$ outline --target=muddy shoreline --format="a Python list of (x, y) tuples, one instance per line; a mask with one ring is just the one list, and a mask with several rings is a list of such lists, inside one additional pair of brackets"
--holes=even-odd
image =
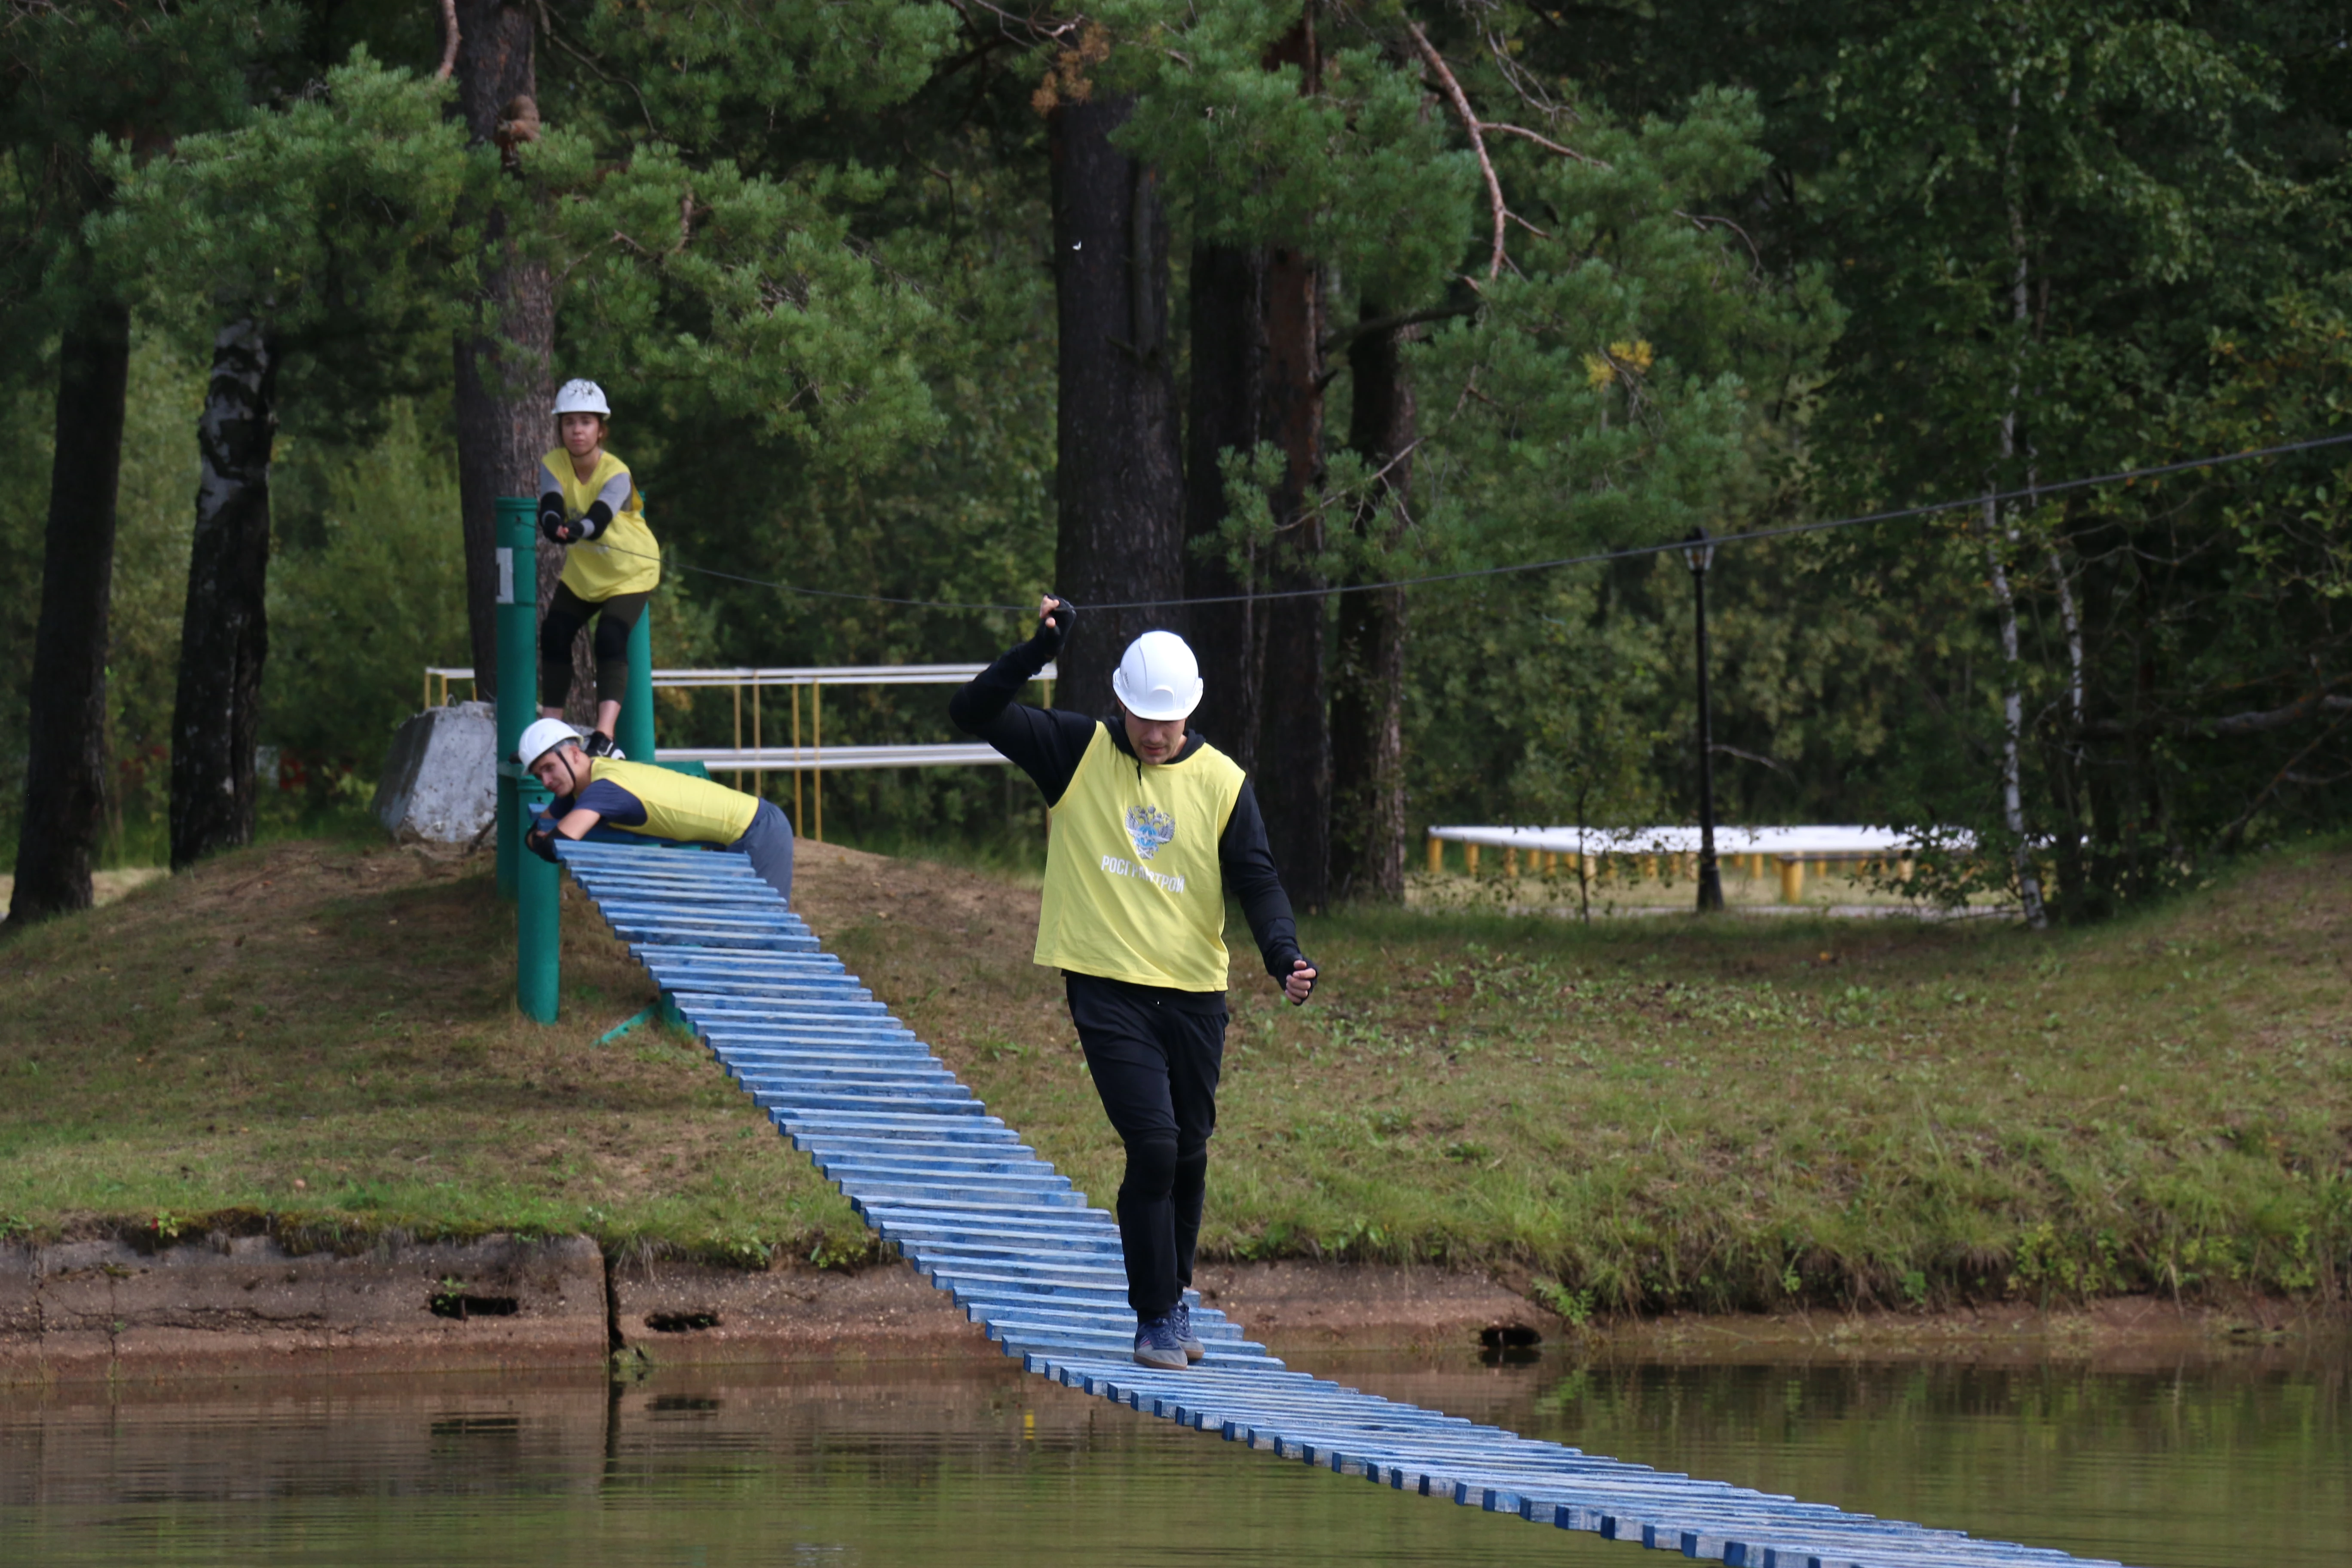
[[(655, 1365), (717, 1365), (791, 1361), (997, 1360), (1003, 1353), (946, 1297), (902, 1265), (824, 1269), (793, 1264), (751, 1273), (682, 1260), (608, 1256), (588, 1236), (383, 1245), (356, 1256), (289, 1252), (274, 1237), (215, 1236), (149, 1251), (115, 1238), (0, 1247), (0, 1387), (279, 1373), (486, 1372), (603, 1367), (614, 1359)], [(1295, 1263), (1206, 1264), (1198, 1281), (1205, 1300), (1240, 1320), (1251, 1335), (1284, 1355), (1342, 1354), (1354, 1350), (1529, 1352), (1676, 1360), (1927, 1359), (1993, 1363), (2080, 1358), (2166, 1361), (2190, 1350), (2263, 1352), (2345, 1335), (2346, 1321), (2287, 1301), (2253, 1299), (2223, 1308), (2133, 1297), (2049, 1310), (2025, 1304), (1927, 1313), (1797, 1312), (1755, 1317), (1675, 1317), (1572, 1326), (1486, 1274), (1409, 1266)]]

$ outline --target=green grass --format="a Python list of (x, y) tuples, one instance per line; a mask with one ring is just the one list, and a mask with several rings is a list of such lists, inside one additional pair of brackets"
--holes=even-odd
[[(1868, 1300), (1897, 1306), (2154, 1290), (2207, 1299), (2253, 1290), (2340, 1303), (2352, 1267), (2352, 857), (2341, 845), (2269, 858), (2200, 894), (2102, 930), (2035, 935), (1995, 924), (1771, 918), (1595, 922), (1403, 910), (1352, 911), (1307, 922), (1306, 942), (1327, 973), (1313, 1006), (1290, 1010), (1240, 954), (1204, 1246), (1214, 1256), (1421, 1259), (1497, 1267), (1563, 1314)], [(644, 1027), (601, 1049), (592, 1042), (652, 994), (577, 895), (566, 893), (564, 1022), (538, 1030), (510, 1010), (511, 920), (486, 877), (390, 850), (289, 842), (247, 852), (0, 944), (0, 1226), (32, 1234), (186, 1231), (225, 1222), (353, 1247), (383, 1231), (572, 1230), (721, 1258), (865, 1256), (858, 1223), (693, 1047)], [(1036, 891), (967, 868), (804, 846), (800, 903), (820, 933), (1013, 1124), (1104, 1203), (1119, 1167), (1051, 974), (1028, 963)]]
[[(2352, 858), (2340, 847), (2273, 858), (2196, 898), (2097, 931), (2038, 934), (1983, 922), (1766, 919), (1606, 922), (1365, 910), (1307, 922), (1305, 941), (1328, 974), (1311, 1007), (1290, 1010), (1240, 961), (1204, 1247), (1222, 1256), (1452, 1260), (1524, 1268), (1533, 1292), (1569, 1316), (1622, 1310), (1767, 1308), (1801, 1300), (1921, 1305), (2156, 1290), (2197, 1297), (2260, 1289), (2340, 1301), (2352, 1277)], [(1007, 963), (1003, 945), (901, 921), (842, 930), (840, 950), (957, 1061), (980, 1092), (1093, 1193), (1115, 1191), (1118, 1162), (1046, 981)]]
[(0, 945), (0, 1228), (41, 1236), (113, 1230), (162, 1237), (214, 1226), (271, 1230), (299, 1245), (362, 1246), (387, 1230), (425, 1237), (588, 1230), (620, 1247), (642, 1240), (744, 1263), (763, 1261), (779, 1244), (864, 1251), (862, 1226), (689, 1042), (645, 1026), (602, 1049), (594, 1039), (652, 999), (652, 988), (567, 888), (564, 1019), (545, 1030), (522, 1023), (511, 1008), (512, 917), (478, 859), (460, 870), (384, 847), (291, 841), (226, 857), (101, 909), (32, 929)]

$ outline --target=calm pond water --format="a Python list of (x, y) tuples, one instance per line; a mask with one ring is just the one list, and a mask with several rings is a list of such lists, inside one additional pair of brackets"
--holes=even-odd
[[(907, 1564), (1043, 1568), (1059, 1564), (1635, 1564), (1639, 1549), (1396, 1493), (1184, 1431), (1023, 1375), (1008, 1362), (675, 1371), (613, 1388), (594, 1377), (269, 1380), (0, 1393), (0, 1563), (668, 1565)], [(2352, 1533), (2352, 1441), (2344, 1344), (2083, 1361), (1650, 1363), (1306, 1357), (1300, 1363), (1362, 1387), (1631, 1459), (1882, 1513), (2142, 1564), (2341, 1568)]]

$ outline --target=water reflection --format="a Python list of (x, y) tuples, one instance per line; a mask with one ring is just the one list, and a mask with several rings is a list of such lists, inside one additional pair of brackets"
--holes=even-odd
[[(619, 1387), (592, 1376), (295, 1380), (0, 1393), (0, 1563), (666, 1564), (937, 1563), (1043, 1568), (1064, 1563), (1631, 1563), (1633, 1549), (1402, 1496), (1177, 1430), (1022, 1375), (1007, 1363), (667, 1371)], [(2146, 1564), (2338, 1564), (2352, 1514), (2344, 1346), (2108, 1361), (1843, 1362), (1743, 1359), (1675, 1364), (1655, 1362), (1302, 1357), (1360, 1386), (1619, 1457), (1856, 1508)]]

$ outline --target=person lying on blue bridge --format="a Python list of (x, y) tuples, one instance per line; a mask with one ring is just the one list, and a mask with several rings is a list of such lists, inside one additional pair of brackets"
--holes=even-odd
[(599, 828), (658, 841), (708, 845), (747, 855), (754, 871), (789, 902), (793, 868), (793, 837), (789, 821), (774, 804), (738, 790), (660, 766), (588, 754), (576, 731), (559, 719), (542, 718), (524, 730), (516, 753), (530, 773), (557, 797), (525, 839), (526, 847), (550, 862), (555, 860), (554, 837), (578, 841)]

